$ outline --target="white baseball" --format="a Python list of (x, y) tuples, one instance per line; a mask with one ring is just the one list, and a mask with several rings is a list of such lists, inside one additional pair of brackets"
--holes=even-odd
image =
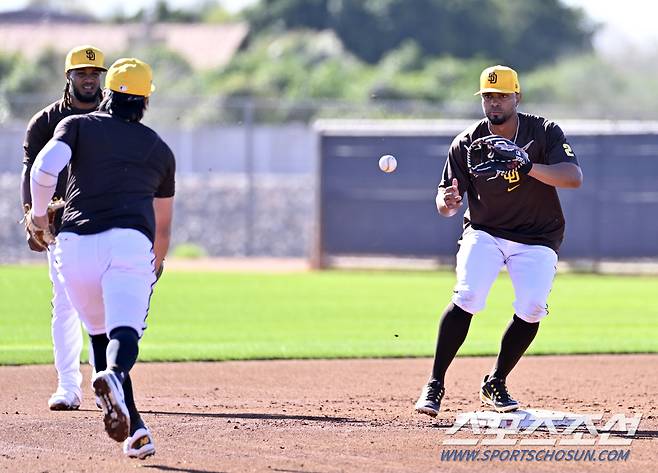
[(379, 168), (386, 173), (390, 173), (396, 170), (397, 165), (397, 161), (395, 157), (391, 155), (383, 155), (379, 160)]

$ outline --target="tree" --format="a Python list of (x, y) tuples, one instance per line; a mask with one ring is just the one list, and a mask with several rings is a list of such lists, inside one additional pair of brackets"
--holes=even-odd
[(257, 5), (246, 10), (245, 14), (253, 31), (259, 32), (265, 30), (290, 30), (300, 28), (321, 30), (329, 27), (329, 9), (328, 0), (261, 0)]
[(255, 35), (303, 28), (319, 30), (330, 29), (336, 32), (348, 51), (368, 63), (375, 64), (388, 52), (399, 47), (404, 41), (413, 40), (425, 56), (451, 56), (459, 58), (489, 57), (515, 66), (520, 69), (530, 69), (544, 63), (549, 63), (567, 53), (591, 50), (592, 27), (588, 25), (582, 11), (565, 6), (558, 0), (415, 0), (411, 3), (407, 0), (263, 0), (244, 13)]

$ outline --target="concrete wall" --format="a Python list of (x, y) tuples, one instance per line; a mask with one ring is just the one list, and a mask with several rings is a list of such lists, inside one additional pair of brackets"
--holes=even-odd
[[(465, 122), (385, 122), (372, 128), (359, 121), (318, 124), (317, 129), (300, 124), (249, 127), (231, 126), (184, 129), (157, 129), (175, 152), (178, 164), (177, 191), (173, 244), (192, 243), (202, 245), (213, 256), (308, 256), (315, 243), (315, 230), (319, 215), (323, 224), (322, 243), (327, 254), (422, 256), (454, 256), (461, 227), (460, 218), (444, 219), (435, 214), (434, 197), (448, 146), (453, 136), (463, 128)], [(582, 189), (560, 191), (567, 223), (566, 237), (560, 256), (567, 258), (658, 258), (658, 126), (650, 124), (560, 123), (577, 153), (586, 177)], [(43, 256), (29, 252), (24, 242), (18, 191), (22, 158), (23, 124), (0, 128), (0, 211), (4, 224), (0, 226), (0, 264)], [(395, 154), (401, 163), (393, 175), (380, 172), (376, 163), (381, 154)], [(322, 149), (322, 207), (316, 207), (318, 150)]]
[[(449, 144), (460, 129), (453, 123), (419, 123), (415, 129), (407, 124), (392, 125), (381, 122), (368, 127), (330, 122), (319, 127), (321, 152), (319, 234), (317, 256), (319, 265), (333, 256), (354, 255), (443, 258), (454, 256), (461, 231), (461, 214), (450, 219), (440, 218), (435, 209), (434, 198)], [(658, 258), (658, 126), (599, 123), (565, 123), (563, 127), (584, 171), (584, 185), (578, 190), (563, 189), (559, 191), (566, 220), (566, 235), (560, 253), (563, 258), (577, 259)], [(377, 158), (385, 153), (397, 156), (399, 164), (395, 173), (385, 174), (377, 168)]]

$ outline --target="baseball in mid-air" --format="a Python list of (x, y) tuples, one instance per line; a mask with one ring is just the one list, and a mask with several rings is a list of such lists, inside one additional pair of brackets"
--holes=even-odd
[(397, 167), (397, 161), (395, 157), (391, 155), (383, 155), (379, 160), (379, 168), (386, 173), (390, 173), (394, 171)]

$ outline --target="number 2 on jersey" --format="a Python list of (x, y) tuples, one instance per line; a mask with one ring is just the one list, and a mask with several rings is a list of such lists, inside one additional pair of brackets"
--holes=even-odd
[(570, 157), (575, 157), (575, 155), (572, 149), (569, 144), (565, 143), (563, 145), (564, 150), (566, 155)]

